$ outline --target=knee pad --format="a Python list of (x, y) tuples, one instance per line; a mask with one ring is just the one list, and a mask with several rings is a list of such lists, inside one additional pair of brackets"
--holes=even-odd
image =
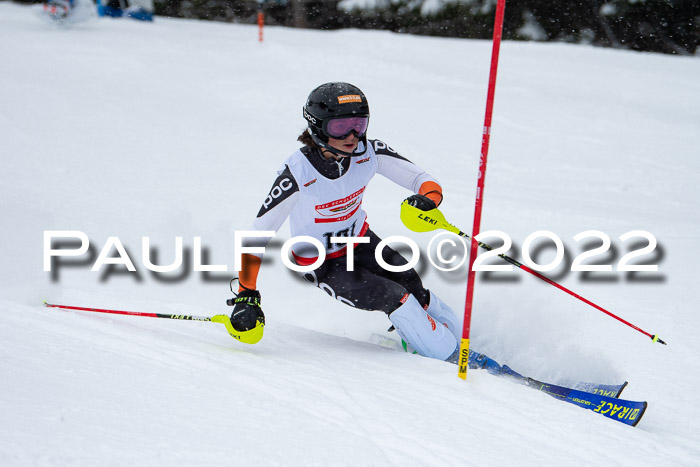
[(457, 341), (452, 333), (444, 326), (428, 314), (413, 295), (409, 295), (405, 303), (391, 313), (389, 318), (401, 338), (423, 356), (444, 360), (454, 353), (457, 347)]
[(429, 292), (429, 305), (427, 309), (427, 313), (438, 322), (444, 324), (454, 336), (458, 342), (461, 338), (461, 330), (459, 326), (459, 321), (455, 312), (430, 290)]

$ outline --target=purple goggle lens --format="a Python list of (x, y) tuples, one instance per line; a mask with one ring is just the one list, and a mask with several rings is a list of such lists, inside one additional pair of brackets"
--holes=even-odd
[(345, 117), (343, 118), (338, 118), (327, 121), (325, 132), (328, 136), (333, 138), (342, 139), (348, 136), (353, 130), (359, 138), (364, 135), (368, 126), (368, 117)]

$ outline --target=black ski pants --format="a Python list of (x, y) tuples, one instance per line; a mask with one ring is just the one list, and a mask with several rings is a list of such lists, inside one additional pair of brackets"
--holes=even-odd
[[(354, 245), (354, 271), (347, 271), (348, 256), (328, 259), (316, 270), (302, 274), (304, 278), (338, 300), (349, 305), (366, 310), (378, 310), (389, 314), (402, 304), (402, 300), (407, 293), (414, 295), (422, 306), (426, 306), (428, 302), (428, 291), (424, 288), (418, 273), (412, 268), (402, 272), (390, 272), (381, 267), (375, 259), (375, 250), (381, 239), (368, 228), (365, 236), (371, 238), (369, 243)], [(405, 265), (409, 262), (396, 251), (387, 246), (383, 249), (382, 257), (386, 263), (395, 266)]]

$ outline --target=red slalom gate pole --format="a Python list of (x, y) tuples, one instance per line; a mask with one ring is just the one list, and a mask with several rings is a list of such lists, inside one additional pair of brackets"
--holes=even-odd
[[(484, 189), (493, 110), (498, 63), (502, 33), (506, 0), (497, 0), (490, 71), (480, 159), (475, 203), (474, 218), (472, 233), (472, 239), (478, 235), (480, 228)], [(473, 270), (473, 265), (478, 252), (478, 243), (472, 240), (470, 252), (462, 337), (460, 344), (458, 371), (458, 376), (466, 381), (468, 364), (470, 328), (474, 291), (475, 274)]]
[(258, 33), (259, 42), (263, 42), (263, 37), (264, 17), (264, 13), (262, 12), (258, 12), (257, 16), (258, 30), (259, 35)]

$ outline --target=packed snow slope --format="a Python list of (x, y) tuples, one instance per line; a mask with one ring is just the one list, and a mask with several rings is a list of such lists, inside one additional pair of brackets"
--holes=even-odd
[[(255, 27), (158, 18), (153, 24), (105, 19), (58, 27), (41, 20), (36, 9), (0, 2), (0, 227), (2, 242), (0, 345), (0, 466), (189, 465), (698, 465), (700, 459), (698, 266), (700, 145), (700, 60), (559, 44), (503, 43), (481, 230), (502, 230), (514, 240), (509, 255), (522, 259), (523, 242), (530, 233), (547, 229), (561, 238), (567, 251), (561, 266), (548, 274), (576, 292), (668, 342), (654, 345), (648, 337), (521, 271), (479, 274), (472, 327), (472, 347), (527, 375), (555, 383), (568, 379), (608, 383), (631, 382), (623, 397), (650, 403), (643, 421), (634, 429), (482, 371), (470, 371), (467, 382), (458, 379), (454, 365), (398, 352), (381, 339), (395, 337), (384, 314), (348, 308), (297, 278), (280, 260), (280, 247), (290, 234), (286, 225), (271, 244), (259, 280), (267, 322), (264, 339), (252, 347), (233, 341), (219, 324), (61, 311), (42, 307), (41, 302), (148, 312), (210, 316), (231, 311), (225, 304), (233, 271), (234, 231), (249, 228), (284, 159), (298, 147), (296, 136), (305, 128), (300, 110), (310, 89), (331, 79), (352, 82), (363, 89), (371, 102), (370, 137), (381, 139), (437, 177), (445, 188), (444, 215), (465, 232), (471, 228), (491, 45), (488, 41), (423, 38), (380, 32), (348, 30), (325, 32), (267, 27), (261, 44)], [(399, 203), (410, 193), (377, 176), (363, 199), (371, 227), (381, 236), (404, 235), (418, 242), (424, 252), (433, 234), (410, 233), (398, 220)], [(90, 251), (78, 258), (61, 258), (49, 273), (43, 270), (44, 231), (82, 231), (90, 240)], [(418, 267), (426, 285), (462, 314), (466, 273), (440, 273), (423, 256)], [(610, 250), (583, 263), (612, 264), (611, 272), (570, 272), (574, 257), (601, 244), (594, 237), (575, 242), (576, 233), (598, 229), (612, 239)], [(640, 237), (623, 242), (619, 235), (636, 230), (648, 231), (659, 241), (655, 249), (630, 263), (658, 264), (658, 272), (627, 273), (616, 270), (623, 255), (648, 243)], [(137, 271), (119, 265), (90, 270), (111, 237), (120, 239)], [(173, 273), (151, 273), (142, 260), (142, 237), (150, 238), (151, 261), (164, 266), (175, 261), (176, 237), (183, 237), (184, 264)], [(227, 272), (194, 272), (194, 237), (201, 238), (204, 264), (226, 266)], [(551, 241), (529, 250), (541, 265), (555, 258)]]

